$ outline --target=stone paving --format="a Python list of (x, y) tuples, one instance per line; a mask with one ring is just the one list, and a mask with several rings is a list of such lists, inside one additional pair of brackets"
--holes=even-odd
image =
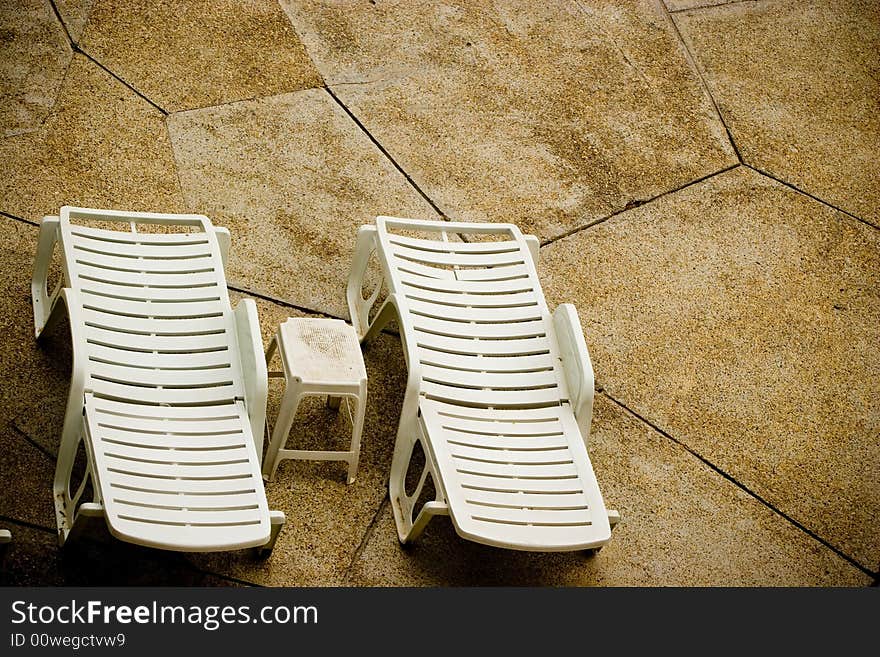
[[(14, 533), (0, 571), (1, 584), (365, 585), (876, 586), (880, 567), (880, 263), (880, 11), (874, 1), (670, 0), (653, 2), (482, 0), (431, 2), (272, 0), (189, 2), (77, 0), (0, 0), (0, 329), (0, 524)], [(540, 273), (550, 306), (571, 301), (578, 309), (598, 380), (590, 453), (606, 502), (624, 518), (599, 554), (531, 554), (494, 549), (461, 540), (447, 519), (437, 518), (414, 546), (399, 546), (387, 497), (387, 476), (406, 375), (398, 336), (386, 332), (365, 349), (370, 391), (359, 477), (349, 487), (340, 464), (285, 462), (267, 488), (270, 505), (289, 517), (271, 559), (259, 562), (248, 552), (189, 555), (157, 551), (117, 542), (100, 532), (61, 551), (56, 545), (50, 484), (67, 391), (71, 352), (63, 326), (39, 348), (32, 337), (29, 283), (39, 219), (66, 204), (147, 211), (204, 213), (233, 232), (228, 278), (234, 298), (256, 298), (265, 342), (285, 316), (347, 316), (344, 291), (357, 226), (380, 214), (436, 219), (514, 222), (542, 239)], [(345, 444), (347, 426), (317, 402), (299, 413), (292, 440), (305, 450)], [(273, 382), (268, 413), (276, 414), (280, 395)]]

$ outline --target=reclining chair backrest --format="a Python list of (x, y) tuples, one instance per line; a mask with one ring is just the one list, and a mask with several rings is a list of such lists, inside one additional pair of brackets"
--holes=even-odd
[[(420, 362), (422, 379), (420, 389), (425, 397), (452, 404), (476, 407), (536, 408), (557, 405), (569, 398), (552, 323), (526, 239), (515, 225), (499, 224), (479, 225), (378, 218), (376, 223), (385, 269), (390, 275), (389, 287), (406, 307), (400, 311), (404, 340), (412, 340)], [(413, 231), (435, 233), (435, 240), (407, 236)], [(489, 237), (494, 239), (464, 242), (456, 236), (461, 233), (466, 237)]]

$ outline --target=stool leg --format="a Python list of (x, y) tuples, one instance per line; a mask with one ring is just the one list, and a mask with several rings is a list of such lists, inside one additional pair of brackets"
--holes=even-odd
[(360, 385), (360, 392), (356, 400), (356, 413), (353, 419), (352, 441), (350, 448), (352, 455), (348, 468), (348, 484), (353, 483), (358, 469), (360, 446), (365, 417), (366, 403), (367, 395), (366, 384), (365, 382)]
[(301, 399), (301, 386), (296, 382), (289, 382), (282, 399), (279, 414), (272, 432), (271, 438), (263, 465), (263, 475), (271, 481), (279, 464), (278, 455), (279, 451), (285, 444)]

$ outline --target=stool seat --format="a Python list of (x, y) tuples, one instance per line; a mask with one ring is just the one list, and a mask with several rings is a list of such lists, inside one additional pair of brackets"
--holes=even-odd
[(356, 386), (367, 377), (358, 339), (352, 327), (342, 320), (310, 318), (290, 318), (279, 326), (279, 347), (287, 376), (301, 379), (303, 383), (315, 385), (327, 384), (336, 385), (351, 383)]

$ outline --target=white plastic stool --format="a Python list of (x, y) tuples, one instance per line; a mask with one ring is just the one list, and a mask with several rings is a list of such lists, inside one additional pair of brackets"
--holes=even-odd
[[(280, 462), (285, 459), (334, 460), (345, 461), (348, 465), (348, 483), (353, 483), (357, 471), (367, 394), (367, 377), (359, 342), (353, 327), (341, 320), (302, 318), (289, 318), (282, 324), (268, 346), (266, 360), (268, 365), (277, 347), (280, 353), (283, 372), (268, 371), (270, 377), (285, 377), (285, 389), (275, 426), (270, 431), (271, 438), (263, 464), (263, 477), (273, 478)], [(344, 397), (352, 425), (352, 440), (349, 451), (292, 450), (283, 448), (290, 432), (299, 403), (303, 397), (328, 395), (328, 405), (337, 408)], [(351, 410), (351, 399), (355, 404), (355, 411)]]

